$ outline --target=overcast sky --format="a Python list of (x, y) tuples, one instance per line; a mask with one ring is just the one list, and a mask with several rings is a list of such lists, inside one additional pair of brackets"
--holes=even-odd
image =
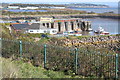
[(17, 2), (15, 3), (19, 2), (17, 3), (24, 2), (37, 2), (41, 3), (48, 2), (46, 3), (51, 2), (119, 2), (119, 0), (83, 0), (85, 1), (81, 0), (0, 0), (0, 2)]

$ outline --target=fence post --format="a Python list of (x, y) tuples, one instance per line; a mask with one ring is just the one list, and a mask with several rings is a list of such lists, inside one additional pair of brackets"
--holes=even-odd
[(75, 72), (77, 75), (77, 71), (78, 61), (78, 50), (79, 49), (75, 48)]
[(116, 54), (116, 71), (115, 69), (116, 75), (116, 79), (118, 79), (118, 54)]
[(46, 43), (44, 46), (44, 68), (46, 68)]
[(20, 51), (20, 56), (22, 59), (22, 41), (19, 41), (19, 45), (20, 49), (19, 47)]
[[(1, 53), (0, 51), (0, 57), (2, 57), (2, 38), (0, 38), (0, 49)], [(2, 69), (1, 68), (1, 70), (2, 70)]]

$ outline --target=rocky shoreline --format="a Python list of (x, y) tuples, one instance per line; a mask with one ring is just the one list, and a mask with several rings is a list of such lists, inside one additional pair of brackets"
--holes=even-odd
[(103, 48), (116, 51), (116, 52), (120, 52), (120, 35), (111, 35), (109, 36), (96, 36), (86, 37), (75, 39), (68, 39), (70, 38), (66, 39), (62, 39), (58, 40), (52, 42), (51, 44), (63, 46), (68, 47), (79, 47), (77, 48), (84, 47), (90, 47), (99, 48)]

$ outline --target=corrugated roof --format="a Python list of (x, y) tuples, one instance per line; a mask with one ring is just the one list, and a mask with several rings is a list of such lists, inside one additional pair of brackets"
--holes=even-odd
[(13, 27), (17, 30), (21, 30), (29, 27), (29, 25), (27, 24), (12, 24)]
[(33, 24), (29, 25), (28, 29), (39, 29), (40, 27), (40, 23), (31, 23)]
[(45, 29), (47, 28), (43, 26), (39, 26), (43, 24), (38, 23), (33, 23), (31, 24), (12, 24), (12, 25), (16, 30), (29, 29)]

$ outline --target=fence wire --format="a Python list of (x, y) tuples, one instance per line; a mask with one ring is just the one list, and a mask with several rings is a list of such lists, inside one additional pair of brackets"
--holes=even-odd
[(119, 54), (117, 59), (116, 54), (114, 51), (112, 51), (100, 48), (98, 48), (90, 46), (81, 47), (75, 48), (69, 47), (65, 47), (54, 45), (46, 45), (46, 48), (44, 44), (39, 44), (27, 42), (22, 42), (20, 45), (20, 41), (13, 40), (1, 39), (0, 41), (2, 41), (2, 57), (8, 58), (19, 59), (21, 56), (23, 60), (27, 62), (31, 62), (34, 66), (41, 66), (51, 70), (69, 72), (76, 73), (77, 75), (81, 75), (86, 77), (103, 78), (119, 78), (120, 76), (120, 61), (119, 56), (120, 58)]

